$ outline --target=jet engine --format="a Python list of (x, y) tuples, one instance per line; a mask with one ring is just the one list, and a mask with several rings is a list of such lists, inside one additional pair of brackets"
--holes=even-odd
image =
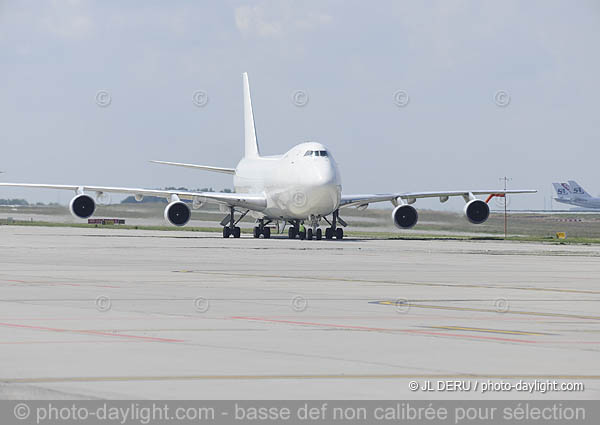
[(176, 201), (168, 204), (164, 212), (164, 217), (166, 221), (173, 225), (178, 226), (182, 226), (186, 225), (189, 221), (191, 217), (191, 212), (189, 206), (185, 203), (181, 201)]
[(90, 195), (80, 194), (73, 198), (70, 202), (69, 207), (70, 211), (74, 216), (79, 218), (84, 219), (88, 218), (92, 216), (95, 210), (96, 204), (94, 200)]
[(485, 222), (488, 218), (490, 212), (488, 204), (481, 200), (475, 199), (470, 201), (465, 205), (464, 212), (469, 222), (475, 224), (481, 224)]
[(396, 227), (403, 229), (408, 229), (413, 227), (417, 223), (418, 219), (418, 214), (415, 208), (409, 205), (399, 205), (393, 210), (392, 214), (392, 218)]

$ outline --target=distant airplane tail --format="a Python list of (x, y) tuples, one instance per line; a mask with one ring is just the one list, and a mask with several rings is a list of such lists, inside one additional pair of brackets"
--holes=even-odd
[(584, 190), (576, 181), (569, 181), (569, 184), (571, 189), (571, 193), (581, 198), (591, 198), (591, 195)]
[(250, 93), (249, 82), (247, 73), (243, 72), (244, 112), (245, 143), (245, 151), (244, 156), (248, 158), (255, 158), (260, 157), (260, 154), (257, 140), (253, 113)]
[(556, 192), (558, 196), (558, 199), (569, 199), (571, 196), (571, 190), (570, 186), (566, 183), (552, 183)]

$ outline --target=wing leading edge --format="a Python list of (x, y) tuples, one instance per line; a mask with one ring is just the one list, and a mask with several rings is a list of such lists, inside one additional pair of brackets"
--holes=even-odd
[(182, 199), (200, 202), (214, 203), (231, 207), (238, 207), (257, 211), (261, 211), (266, 208), (267, 202), (265, 196), (261, 194), (221, 193), (209, 192), (193, 192), (173, 190), (160, 190), (137, 188), (111, 187), (99, 186), (71, 185), (36, 184), (17, 183), (0, 183), (0, 187), (19, 187), (49, 189), (68, 190), (72, 190), (77, 193), (90, 192), (96, 192), (97, 194), (108, 193), (119, 193), (137, 196), (151, 196), (162, 197), (170, 200), (174, 195)]
[(389, 201), (395, 204), (400, 200), (410, 204), (414, 203), (418, 198), (430, 198), (439, 197), (441, 202), (446, 202), (450, 197), (461, 196), (466, 200), (470, 199), (475, 195), (504, 195), (513, 194), (536, 193), (538, 190), (465, 190), (461, 191), (449, 191), (427, 192), (412, 192), (392, 194), (375, 194), (353, 195), (342, 195), (340, 205), (341, 208), (345, 207), (362, 206), (372, 203)]
[(235, 169), (232, 168), (218, 167), (201, 165), (182, 163), (163, 161), (151, 160), (150, 162), (152, 163), (166, 165), (181, 167), (197, 169), (207, 171), (223, 173), (232, 175), (235, 174)]

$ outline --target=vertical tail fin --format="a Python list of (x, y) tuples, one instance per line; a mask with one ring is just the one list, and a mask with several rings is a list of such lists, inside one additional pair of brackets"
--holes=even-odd
[(569, 186), (570, 184), (572, 194), (579, 197), (584, 198), (589, 198), (592, 196), (584, 190), (576, 181), (569, 181)]
[(569, 185), (566, 183), (552, 183), (556, 192), (558, 196), (558, 199), (567, 199), (571, 197), (571, 193)]
[(244, 108), (244, 117), (245, 139), (245, 157), (259, 157), (260, 155), (256, 134), (251, 99), (248, 77), (247, 73), (243, 73)]

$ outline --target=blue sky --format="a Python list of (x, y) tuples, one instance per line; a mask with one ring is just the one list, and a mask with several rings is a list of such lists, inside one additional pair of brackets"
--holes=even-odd
[[(258, 137), (263, 154), (278, 154), (307, 139), (327, 144), (341, 167), (345, 193), (501, 187), (498, 178), (507, 175), (513, 179), (508, 186), (540, 189), (540, 195), (516, 197), (511, 201), (514, 208), (542, 208), (551, 191), (551, 181), (576, 179), (593, 195), (600, 193), (598, 174), (600, 123), (598, 113), (600, 62), (600, 4), (596, 1), (376, 1), (137, 1), (68, 1), (0, 1), (0, 124), (2, 181), (144, 186), (232, 187), (228, 176), (148, 164), (147, 160), (155, 159), (234, 167), (242, 154), (243, 138), (241, 72), (249, 72)], [(72, 194), (4, 189), (0, 197), (21, 196), (31, 200), (66, 202)], [(417, 207), (461, 209), (461, 199), (442, 206), (433, 199), (417, 203)], [(308, 93), (308, 104), (295, 107), (292, 96), (298, 89)], [(102, 89), (110, 94), (110, 106), (98, 107), (95, 95)], [(208, 94), (208, 103), (201, 108), (193, 104), (194, 93), (200, 90)], [(497, 106), (494, 96), (500, 90), (511, 96), (507, 106)], [(400, 108), (394, 101), (398, 89), (408, 94), (408, 104)]]

